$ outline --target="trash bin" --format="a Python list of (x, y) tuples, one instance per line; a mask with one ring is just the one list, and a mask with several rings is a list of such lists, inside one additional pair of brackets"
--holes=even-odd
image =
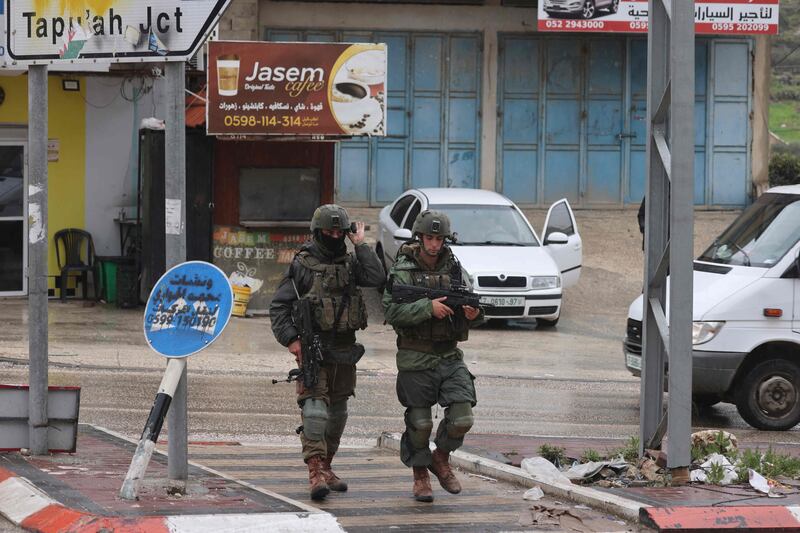
[(98, 261), (100, 270), (100, 289), (101, 299), (108, 303), (116, 303), (117, 299), (117, 279), (118, 265), (126, 261), (130, 261), (129, 258), (118, 256), (96, 256), (96, 260)]

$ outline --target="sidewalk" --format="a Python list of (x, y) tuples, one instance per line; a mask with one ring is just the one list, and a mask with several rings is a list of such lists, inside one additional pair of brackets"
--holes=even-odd
[(269, 491), (256, 489), (191, 464), (185, 495), (171, 494), (163, 488), (168, 485), (166, 456), (158, 453), (153, 455), (137, 501), (132, 502), (119, 499), (118, 494), (136, 445), (113, 434), (81, 424), (76, 453), (32, 457), (14, 453), (0, 454), (0, 513), (19, 526), (32, 531), (60, 533), (64, 531), (170, 532), (259, 531), (268, 523), (273, 531), (341, 531), (334, 517), (306, 504)]
[[(601, 506), (610, 512), (630, 518), (631, 505), (639, 508), (638, 517), (641, 524), (662, 531), (692, 531), (742, 528), (752, 530), (787, 531), (800, 531), (800, 481), (787, 492), (785, 499), (770, 498), (747, 485), (718, 486), (699, 483), (673, 487), (638, 487), (614, 488), (590, 487), (594, 494), (586, 495), (582, 502), (595, 506)], [(509, 469), (517, 470), (524, 458), (538, 455), (538, 449), (543, 443), (564, 448), (567, 457), (580, 457), (587, 448), (602, 451), (621, 447), (625, 441), (621, 439), (599, 439), (473, 434), (469, 434), (461, 451), (489, 460), (510, 463)], [(770, 446), (776, 451), (794, 456), (800, 456), (800, 446), (789, 444), (773, 444), (762, 442), (739, 442), (739, 449), (766, 449)], [(531, 482), (531, 486), (540, 485), (546, 494), (560, 494), (559, 487), (547, 487), (546, 484)], [(626, 501), (621, 504), (609, 503), (608, 496), (621, 498)]]

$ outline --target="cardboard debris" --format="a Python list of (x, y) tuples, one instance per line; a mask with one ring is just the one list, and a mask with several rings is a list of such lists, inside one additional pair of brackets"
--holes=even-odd
[(529, 512), (524, 512), (520, 515), (519, 526), (529, 528), (538, 528), (543, 527), (551, 529), (556, 528), (561, 531), (590, 533), (602, 531), (609, 532), (626, 531), (625, 526), (616, 521), (603, 518), (596, 518), (581, 508), (573, 508), (560, 504), (544, 504), (540, 503), (532, 505)]

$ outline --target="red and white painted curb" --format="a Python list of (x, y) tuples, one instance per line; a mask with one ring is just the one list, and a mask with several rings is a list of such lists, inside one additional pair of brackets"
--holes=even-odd
[(639, 521), (644, 525), (655, 529), (660, 532), (705, 531), (723, 529), (736, 529), (752, 531), (800, 531), (800, 506), (740, 506), (738, 507), (696, 507), (642, 508)]
[(27, 530), (45, 533), (76, 533), (106, 531), (118, 533), (183, 533), (209, 533), (222, 531), (257, 532), (267, 529), (276, 532), (343, 532), (335, 517), (325, 512), (229, 514), (124, 517), (105, 517), (86, 513), (66, 507), (50, 497), (25, 478), (17, 476), (11, 471), (0, 468), (0, 513), (13, 523)]

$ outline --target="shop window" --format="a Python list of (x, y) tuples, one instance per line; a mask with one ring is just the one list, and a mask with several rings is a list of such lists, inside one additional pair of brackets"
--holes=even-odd
[(239, 180), (239, 214), (240, 224), (246, 227), (300, 225), (306, 225), (311, 219), (314, 211), (321, 201), (321, 181), (319, 168), (241, 168)]

